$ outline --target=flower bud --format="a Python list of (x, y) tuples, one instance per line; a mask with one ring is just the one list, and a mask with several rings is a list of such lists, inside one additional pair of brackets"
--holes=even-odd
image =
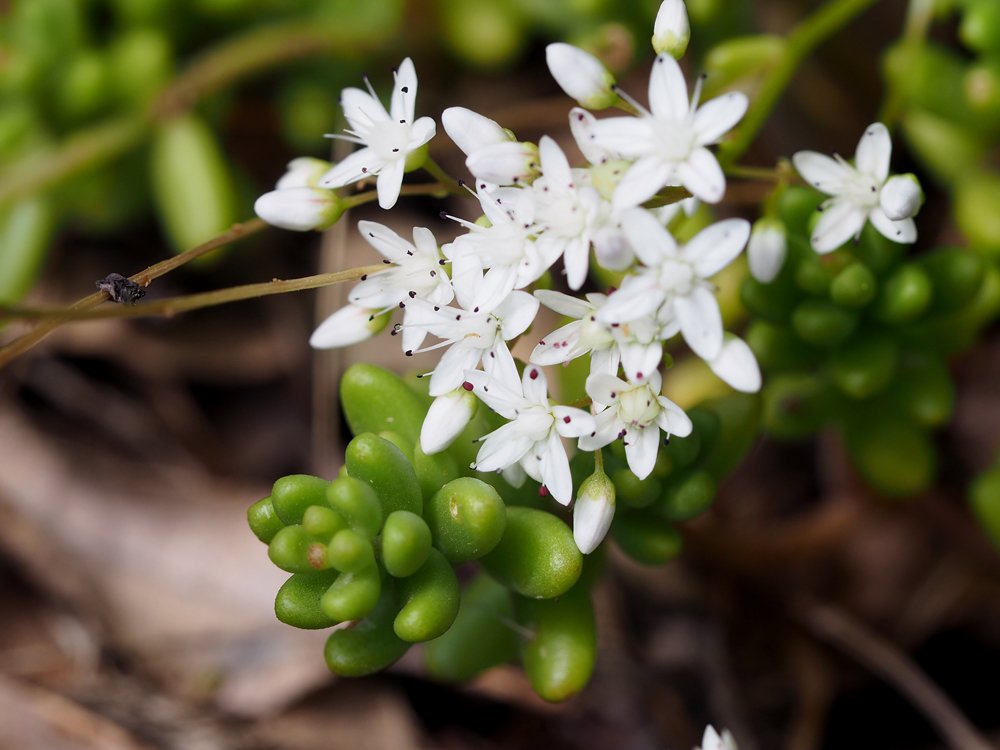
[(477, 179), (498, 185), (508, 185), (530, 182), (539, 172), (539, 160), (538, 147), (533, 143), (507, 141), (478, 149), (467, 158), (466, 166)]
[(274, 226), (297, 231), (322, 230), (334, 224), (343, 213), (344, 209), (335, 191), (320, 188), (302, 187), (293, 187), (269, 192), (259, 197), (254, 205), (255, 213), (266, 222)]
[(613, 89), (615, 79), (603, 64), (591, 54), (575, 46), (564, 43), (552, 43), (546, 47), (546, 59), (550, 72), (564, 92), (588, 109), (604, 109), (612, 106), (620, 99)]
[(332, 166), (331, 162), (311, 157), (298, 157), (289, 162), (286, 173), (279, 179), (276, 185), (277, 190), (306, 187), (317, 187), (321, 178)]
[(465, 428), (476, 412), (478, 400), (472, 392), (461, 387), (434, 399), (423, 422), (420, 435), (420, 447), (425, 454), (432, 455), (445, 450)]
[(375, 315), (377, 311), (349, 304), (331, 315), (319, 325), (310, 338), (309, 343), (313, 348), (324, 349), (345, 347), (364, 341), (378, 333), (388, 324), (390, 314)]
[(763, 283), (769, 283), (775, 279), (780, 271), (787, 253), (786, 233), (784, 224), (779, 220), (772, 218), (764, 217), (754, 222), (752, 230), (747, 247), (747, 257), (751, 274), (754, 278)]
[(735, 390), (747, 393), (754, 393), (760, 390), (762, 381), (760, 369), (756, 359), (750, 347), (740, 338), (728, 335), (718, 355), (708, 363), (713, 372), (722, 380)]
[(573, 531), (576, 544), (582, 553), (589, 554), (597, 548), (607, 534), (615, 513), (615, 488), (613, 483), (603, 471), (598, 469), (581, 484), (574, 506), (573, 519)]
[(923, 202), (924, 198), (920, 183), (913, 174), (905, 174), (892, 176), (882, 187), (879, 198), (881, 208), (891, 220), (896, 221), (915, 216)]
[(482, 148), (513, 140), (509, 133), (493, 120), (466, 108), (457, 106), (445, 109), (442, 113), (442, 123), (446, 132), (453, 142), (468, 156)]
[(658, 11), (654, 24), (654, 32), (652, 38), (652, 45), (655, 52), (668, 54), (677, 59), (682, 57), (687, 48), (690, 37), (690, 26), (686, 8), (683, 0), (663, 0)]

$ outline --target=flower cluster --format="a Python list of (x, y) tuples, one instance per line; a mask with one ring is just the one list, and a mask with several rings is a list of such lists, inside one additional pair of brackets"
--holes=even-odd
[[(767, 216), (753, 225), (741, 218), (718, 220), (681, 244), (668, 228), (679, 209), (720, 202), (726, 191), (726, 178), (712, 150), (741, 119), (749, 106), (745, 95), (734, 91), (702, 103), (700, 79), (691, 92), (678, 61), (690, 36), (682, 0), (664, 0), (652, 38), (657, 55), (650, 74), (646, 106), (624, 92), (599, 60), (568, 44), (550, 44), (546, 58), (554, 79), (580, 105), (569, 111), (569, 129), (586, 163), (574, 167), (557, 140), (545, 135), (536, 143), (521, 141), (491, 118), (458, 106), (443, 111), (442, 127), (465, 156), (475, 208), (464, 218), (452, 216), (458, 235), (441, 244), (427, 227), (413, 228), (411, 240), (374, 221), (359, 221), (360, 235), (383, 256), (386, 269), (362, 278), (343, 307), (315, 330), (310, 343), (319, 349), (349, 345), (380, 332), (396, 309), (403, 313), (391, 330), (407, 355), (440, 349), (442, 355), (430, 373), (429, 392), (434, 399), (419, 439), (426, 454), (445, 450), (472, 417), (477, 399), (508, 421), (482, 440), (473, 469), (500, 472), (515, 486), (532, 476), (562, 505), (574, 499), (566, 442), (575, 440), (578, 451), (595, 451), (621, 439), (630, 470), (641, 479), (652, 473), (661, 441), (690, 434), (693, 425), (683, 410), (661, 392), (665, 343), (677, 336), (724, 381), (739, 391), (756, 392), (762, 383), (755, 356), (742, 340), (725, 331), (712, 279), (747, 247), (752, 273), (769, 281), (778, 272), (785, 253), (783, 226)], [(334, 191), (356, 181), (375, 180), (379, 205), (388, 209), (398, 200), (405, 171), (424, 167), (440, 178), (441, 171), (426, 154), (437, 127), (431, 117), (416, 118), (417, 77), (409, 58), (396, 71), (388, 110), (372, 90), (346, 89), (341, 100), (350, 129), (343, 138), (362, 147), (337, 164), (297, 159), (276, 190), (258, 199), (257, 211), (270, 222), (296, 229), (322, 228), (337, 220), (346, 200)], [(909, 176), (889, 178), (890, 145), (885, 127), (875, 123), (862, 138), (854, 165), (811, 152), (795, 154), (794, 165), (808, 182), (831, 196), (811, 238), (816, 251), (828, 252), (859, 233), (866, 220), (891, 239), (913, 242), (920, 189)], [(588, 484), (576, 529), (577, 543), (590, 552), (605, 534), (614, 510), (614, 492), (597, 481)], [(556, 404), (550, 397), (544, 368), (587, 357), (589, 409)], [(530, 329), (542, 305), (570, 321), (541, 337), (521, 366), (511, 354), (512, 344)], [(608, 293), (587, 292), (588, 280), (611, 273), (621, 280)], [(562, 274), (566, 291), (533, 288), (551, 269)], [(601, 117), (592, 111), (615, 106), (626, 114)]]

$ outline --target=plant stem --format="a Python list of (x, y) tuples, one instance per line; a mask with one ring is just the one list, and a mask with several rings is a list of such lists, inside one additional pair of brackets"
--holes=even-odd
[(72, 135), (54, 149), (47, 147), (28, 154), (6, 168), (0, 182), (0, 206), (53, 185), (64, 179), (122, 155), (138, 145), (155, 125), (188, 109), (205, 97), (259, 71), (293, 60), (335, 50), (349, 40), (354, 49), (365, 44), (363, 39), (348, 38), (329, 26), (297, 20), (278, 23), (253, 30), (225, 42), (201, 56), (159, 94), (147, 108), (113, 118)]
[(719, 149), (719, 159), (723, 168), (727, 168), (743, 155), (750, 146), (772, 111), (801, 62), (812, 50), (861, 13), (874, 4), (877, 0), (833, 0), (796, 26), (788, 35), (782, 57), (765, 79), (733, 139), (722, 144)]
[[(51, 312), (51, 316), (41, 322), (28, 332), (0, 348), (0, 368), (41, 341), (62, 324), (75, 319), (108, 299), (107, 295), (103, 290), (89, 295), (64, 308)], [(268, 226), (263, 220), (256, 218), (234, 226), (225, 232), (194, 248), (155, 264), (129, 277), (133, 281), (145, 287), (153, 280), (201, 256), (230, 243), (256, 233)], [(27, 317), (26, 312), (10, 308), (0, 309), (5, 316)]]
[(447, 173), (435, 160), (428, 156), (422, 167), (427, 172), (438, 181), (442, 187), (449, 192), (460, 193), (464, 194), (466, 192), (459, 186), (460, 181)]
[(373, 264), (339, 271), (285, 280), (273, 279), (268, 282), (255, 283), (195, 294), (169, 298), (131, 305), (119, 305), (76, 311), (69, 317), (65, 308), (51, 309), (0, 308), (0, 313), (8, 310), (22, 317), (60, 318), (62, 323), (89, 320), (151, 316), (172, 316), (180, 313), (249, 299), (317, 288), (357, 279), (364, 275), (384, 270), (385, 266), (381, 264)]
[[(901, 54), (908, 62), (924, 46), (934, 14), (934, 0), (910, 0), (898, 54)], [(878, 119), (891, 129), (903, 110), (903, 93), (894, 76), (887, 76), (887, 84), (888, 90)]]

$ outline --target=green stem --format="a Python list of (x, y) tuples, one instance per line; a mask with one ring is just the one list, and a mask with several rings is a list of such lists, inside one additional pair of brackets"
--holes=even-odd
[(878, 0), (832, 0), (793, 29), (788, 36), (782, 57), (765, 79), (733, 139), (721, 145), (719, 149), (719, 161), (725, 169), (744, 154), (758, 134), (794, 74), (804, 59), (816, 47), (861, 13), (874, 4)]
[(0, 180), (0, 205), (28, 196), (70, 177), (120, 156), (135, 148), (157, 124), (192, 107), (203, 98), (251, 75), (279, 64), (317, 54), (332, 52), (348, 42), (356, 49), (365, 40), (346, 37), (328, 25), (313, 24), (298, 20), (255, 29), (223, 43), (200, 57), (158, 95), (147, 109), (118, 116), (72, 135), (56, 148), (46, 147), (27, 154), (6, 168)]
[[(900, 45), (900, 53), (908, 60), (918, 53), (925, 43), (934, 15), (934, 0), (910, 0)], [(898, 83), (893, 76), (887, 76), (888, 92), (878, 119), (891, 129), (902, 112), (904, 101), (904, 96)]]
[[(402, 186), (400, 192), (401, 196), (411, 196), (428, 195), (439, 197), (458, 188), (452, 188), (445, 184), (437, 183), (416, 183)], [(378, 197), (377, 190), (369, 190), (364, 192), (339, 198), (346, 211), (359, 206), (376, 201)]]
[[(268, 226), (263, 220), (257, 218), (235, 225), (231, 229), (194, 248), (155, 264), (129, 277), (133, 281), (145, 287), (153, 280), (203, 255), (230, 243), (258, 232)], [(28, 332), (0, 348), (0, 368), (37, 344), (62, 324), (71, 320), (77, 315), (95, 307), (108, 299), (107, 295), (103, 290), (87, 296), (65, 308), (53, 312), (52, 317), (43, 320)], [(6, 316), (19, 316), (18, 311), (8, 308)]]
[(459, 180), (448, 174), (435, 160), (428, 156), (422, 166), (441, 186), (450, 192), (461, 193), (466, 193), (459, 185)]

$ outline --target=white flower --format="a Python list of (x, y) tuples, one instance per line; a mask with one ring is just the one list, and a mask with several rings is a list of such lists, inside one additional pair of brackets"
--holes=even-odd
[(582, 49), (566, 43), (551, 43), (546, 48), (546, 60), (550, 73), (566, 94), (588, 109), (602, 109), (613, 106), (619, 98), (614, 89), (615, 79), (603, 64), (595, 57)]
[(466, 108), (457, 106), (445, 109), (442, 113), (442, 124), (447, 134), (456, 145), (468, 156), (481, 149), (516, 140), (509, 133), (493, 120)]
[(515, 185), (529, 182), (538, 174), (538, 149), (534, 143), (518, 142), (510, 131), (504, 129), (493, 120), (464, 107), (449, 107), (442, 114), (442, 120), (446, 133), (467, 156), (466, 165), (477, 181), (484, 181), (493, 185)]
[(355, 88), (347, 88), (341, 94), (341, 104), (350, 127), (346, 136), (333, 136), (364, 146), (327, 171), (320, 186), (336, 188), (376, 175), (379, 204), (384, 210), (390, 208), (396, 203), (401, 187), (408, 156), (419, 149), (434, 136), (436, 129), (433, 119), (424, 117), (414, 120), (417, 79), (412, 61), (407, 57), (394, 74), (394, 85), (388, 112), (370, 87), (368, 92)]
[[(818, 190), (831, 196), (821, 206), (822, 214), (813, 231), (811, 239), (812, 248), (820, 253), (831, 252), (853, 237), (858, 237), (867, 220), (885, 237), (898, 243), (913, 243), (918, 234), (912, 216), (919, 207), (919, 200), (913, 200), (912, 189), (899, 182), (888, 181), (892, 145), (888, 131), (882, 123), (872, 123), (858, 142), (854, 166), (836, 154), (833, 158), (813, 151), (802, 151), (793, 155), (793, 164), (803, 179)], [(885, 203), (897, 219), (890, 217), (882, 203), (882, 192), (889, 187)]]
[(572, 481), (567, 455), (560, 436), (576, 438), (594, 431), (595, 423), (591, 415), (581, 409), (549, 404), (546, 377), (540, 368), (529, 364), (519, 382), (500, 373), (492, 375), (479, 371), (469, 371), (465, 373), (467, 383), (472, 386), (473, 392), (493, 410), (510, 421), (484, 438), (473, 468), (485, 472), (502, 470), (518, 462), (528, 475), (541, 483), (558, 502), (566, 506), (572, 498)]
[(379, 310), (368, 309), (355, 305), (348, 304), (331, 315), (319, 325), (310, 338), (309, 343), (313, 348), (324, 349), (345, 347), (367, 340), (384, 329), (389, 320), (389, 314), (380, 314)]
[(596, 406), (604, 406), (603, 410), (595, 414), (596, 431), (579, 439), (580, 450), (596, 450), (619, 438), (623, 438), (628, 466), (638, 478), (643, 479), (651, 473), (658, 454), (660, 429), (668, 436), (686, 437), (692, 432), (692, 423), (682, 409), (660, 393), (662, 378), (657, 370), (641, 383), (627, 382), (608, 374), (592, 374), (586, 380), (586, 390)]
[(732, 735), (728, 730), (724, 730), (721, 737), (711, 725), (708, 725), (705, 730), (700, 748), (695, 748), (695, 750), (737, 750), (737, 746)]
[[(526, 292), (513, 291), (498, 302), (488, 304), (481, 300), (480, 291), (484, 285), (481, 273), (468, 273), (461, 284), (456, 283), (455, 292), (460, 308), (439, 306), (417, 298), (403, 304), (405, 308), (415, 308), (419, 317), (416, 326), (433, 334), (444, 341), (421, 350), (406, 350), (407, 355), (439, 348), (448, 347), (431, 375), (429, 394), (436, 397), (457, 389), (465, 379), (465, 371), (475, 369), (481, 362), (487, 373), (495, 374), (502, 379), (511, 375), (516, 379), (516, 366), (505, 342), (524, 332), (532, 323), (539, 307), (538, 301)], [(403, 324), (404, 333), (409, 324)]]
[(476, 412), (478, 401), (466, 388), (460, 387), (455, 390), (435, 398), (427, 412), (421, 428), (420, 441), (421, 450), (428, 455), (439, 453), (448, 447), (466, 427)]
[(667, 54), (676, 59), (682, 57), (688, 45), (690, 37), (690, 26), (684, 0), (663, 0), (658, 11), (654, 24), (654, 30), (652, 38), (652, 45), (655, 52)]
[(764, 217), (754, 222), (747, 247), (747, 258), (751, 275), (761, 283), (769, 283), (776, 278), (784, 262), (787, 252), (787, 246), (785, 226), (779, 219)]
[(603, 471), (595, 471), (580, 486), (573, 510), (573, 525), (574, 539), (579, 550), (585, 555), (594, 551), (604, 539), (609, 529), (615, 513), (615, 486)]
[(532, 185), (535, 208), (535, 220), (532, 229), (538, 236), (536, 242), (541, 258), (563, 257), (568, 286), (574, 290), (579, 289), (586, 279), (589, 266), (590, 248), (593, 241), (598, 258), (613, 257), (618, 253), (618, 246), (625, 243), (622, 232), (613, 217), (610, 203), (604, 200), (595, 188), (584, 182), (587, 178), (587, 172), (572, 170), (564, 154), (555, 141), (544, 135), (539, 141), (542, 175)]
[(545, 336), (534, 349), (530, 357), (532, 363), (542, 365), (562, 364), (585, 354), (591, 353), (591, 373), (602, 372), (613, 374), (618, 371), (620, 356), (609, 326), (598, 321), (596, 313), (609, 300), (606, 294), (586, 293), (585, 300), (550, 290), (537, 290), (534, 294), (541, 303), (562, 315), (576, 319)]
[(659, 369), (662, 362), (663, 342), (677, 334), (680, 329), (671, 305), (662, 305), (658, 310), (628, 322), (612, 325), (610, 329), (620, 353), (622, 366), (628, 379), (635, 382), (640, 382), (650, 373)]
[(614, 202), (617, 207), (637, 206), (655, 195), (665, 185), (679, 183), (704, 202), (716, 203), (722, 199), (725, 189), (725, 177), (715, 157), (706, 147), (718, 142), (742, 117), (749, 105), (746, 96), (739, 92), (731, 92), (711, 100), (699, 107), (700, 79), (690, 103), (686, 83), (678, 63), (670, 55), (660, 54), (655, 61), (649, 84), (649, 111), (642, 110), (641, 105), (635, 104), (643, 113), (638, 117), (617, 117), (598, 120), (592, 126), (595, 144), (635, 162), (622, 178), (615, 192)]
[(683, 247), (679, 247), (668, 231), (648, 212), (642, 209), (635, 209), (623, 217), (623, 225), (634, 250), (644, 266), (624, 279), (620, 287), (598, 314), (598, 319), (611, 324), (628, 322), (653, 313), (663, 304), (670, 305), (684, 339), (697, 355), (708, 361), (714, 359), (721, 349), (723, 338), (721, 314), (711, 286), (707, 279), (722, 269), (738, 255), (745, 245), (750, 233), (750, 223), (742, 219), (728, 219), (706, 227)]
[(319, 180), (331, 165), (326, 161), (309, 157), (301, 157), (290, 161), (286, 172), (277, 182), (276, 189), (260, 196), (254, 204), (255, 213), (266, 222), (274, 226), (297, 231), (324, 229), (335, 223), (343, 213), (343, 207), (338, 197), (333, 191), (317, 187)]

